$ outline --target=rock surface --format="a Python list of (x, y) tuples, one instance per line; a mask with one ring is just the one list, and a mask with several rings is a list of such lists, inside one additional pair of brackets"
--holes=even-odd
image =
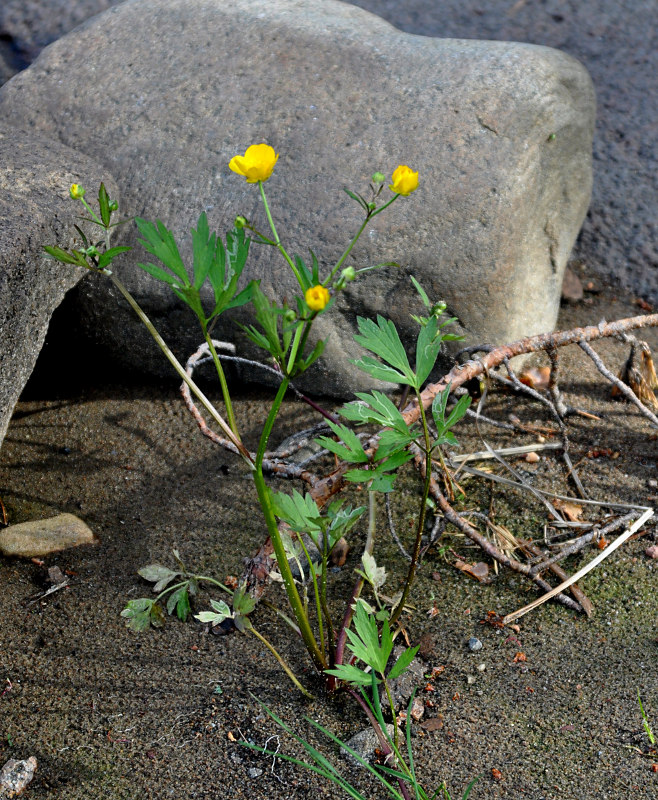
[(0, 375), (0, 443), (3, 438), (15, 404), (31, 372), (44, 340), (52, 312), (61, 302), (65, 293), (81, 279), (85, 271), (58, 264), (46, 258), (41, 247), (47, 244), (59, 244), (64, 247), (81, 246), (80, 238), (74, 228), (78, 211), (69, 197), (70, 183), (77, 182), (97, 185), (104, 178), (110, 192), (117, 192), (108, 170), (100, 167), (90, 159), (55, 141), (41, 138), (6, 125), (0, 125)]
[[(307, 387), (342, 395), (366, 383), (349, 363), (355, 313), (370, 316), (385, 310), (409, 336), (409, 313), (419, 308), (407, 275), (414, 274), (433, 298), (444, 298), (470, 340), (504, 341), (551, 328), (555, 324), (563, 269), (589, 202), (594, 101), (590, 77), (574, 59), (549, 49), (518, 44), (427, 39), (401, 33), (378, 18), (349, 5), (327, 0), (239, 0), (231, 4), (182, 0), (130, 0), (97, 17), (47, 49), (30, 68), (14, 78), (0, 90), (0, 110), (33, 129), (97, 159), (117, 178), (125, 198), (124, 213), (160, 218), (184, 239), (203, 208), (213, 227), (226, 231), (239, 211), (263, 226), (265, 221), (256, 190), (228, 171), (227, 161), (251, 143), (266, 140), (282, 155), (267, 190), (277, 223), (291, 251), (304, 254), (313, 245), (324, 268), (339, 256), (360, 221), (359, 210), (340, 190), (344, 184), (363, 192), (374, 169), (390, 172), (400, 162), (421, 170), (419, 192), (379, 217), (353, 255), (356, 265), (392, 260), (403, 262), (403, 270), (386, 269), (353, 286), (335, 312), (318, 324), (318, 334), (330, 338), (322, 368), (308, 376)], [(86, 281), (78, 302), (95, 311), (84, 318), (90, 331), (102, 331), (105, 345), (131, 366), (165, 374), (166, 365), (126, 306), (119, 306), (104, 283)], [(190, 320), (153, 281), (128, 262), (120, 273), (183, 357), (196, 348), (199, 338)], [(254, 248), (250, 269), (267, 292), (288, 296), (294, 289), (292, 277), (268, 250)], [(241, 354), (253, 355), (231, 324), (215, 333), (237, 342)]]
[(557, 48), (579, 59), (591, 74), (598, 96), (596, 133), (594, 139), (594, 185), (590, 209), (573, 252), (573, 259), (583, 261), (588, 274), (596, 273), (617, 285), (624, 285), (655, 303), (658, 299), (658, 219), (655, 211), (658, 194), (658, 50), (656, 46), (656, 0), (544, 0), (535, 3), (522, 0), (443, 0), (439, 3), (429, 0), (351, 0), (357, 5), (380, 15), (395, 26), (410, 33), (444, 37), (523, 41)]
[[(579, 59), (590, 72), (598, 95), (597, 126), (594, 141), (594, 182), (591, 206), (572, 255), (574, 259), (582, 261), (589, 274), (595, 273), (626, 285), (650, 301), (658, 299), (658, 236), (656, 232), (655, 198), (658, 175), (658, 105), (655, 101), (658, 51), (654, 43), (656, 0), (547, 0), (537, 3), (496, 0), (484, 4), (479, 0), (410, 0), (350, 0), (353, 4), (377, 14), (407, 33), (439, 37), (527, 42), (557, 48)], [(57, 15), (51, 14), (55, 0), (8, 0), (0, 6), (0, 50), (8, 64), (18, 58), (22, 59), (6, 77), (32, 61), (42, 46), (81, 22), (83, 16), (97, 13), (107, 6), (108, 0), (57, 0)], [(114, 5), (121, 0), (109, 0)]]
[(66, 513), (49, 519), (35, 520), (8, 526), (0, 531), (0, 553), (6, 556), (30, 558), (44, 556), (51, 553), (86, 544), (92, 544), (96, 541), (93, 532), (84, 522), (74, 515)]
[(0, 771), (0, 798), (13, 798), (18, 796), (22, 793), (32, 780), (37, 767), (37, 759), (31, 755), (27, 760), (21, 761), (13, 759), (8, 760)]

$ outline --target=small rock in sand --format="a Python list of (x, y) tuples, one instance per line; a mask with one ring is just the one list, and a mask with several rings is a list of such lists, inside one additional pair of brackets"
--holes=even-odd
[(17, 796), (24, 791), (28, 784), (32, 781), (37, 765), (37, 759), (33, 756), (23, 761), (11, 759), (4, 765), (0, 771), (0, 798), (12, 798)]
[(30, 521), (12, 525), (0, 531), (0, 553), (6, 556), (10, 556), (30, 558), (43, 556), (69, 548), (85, 544), (91, 544), (96, 542), (93, 532), (83, 521), (74, 515), (66, 513), (52, 518)]

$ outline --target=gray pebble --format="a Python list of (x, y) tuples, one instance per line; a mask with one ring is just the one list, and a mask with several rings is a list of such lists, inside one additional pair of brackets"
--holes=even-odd
[(472, 652), (476, 652), (482, 649), (483, 645), (479, 639), (475, 637), (471, 637), (468, 641), (468, 647)]
[(264, 770), (257, 768), (253, 767), (248, 770), (248, 774), (250, 778), (254, 779), (262, 775), (263, 771)]

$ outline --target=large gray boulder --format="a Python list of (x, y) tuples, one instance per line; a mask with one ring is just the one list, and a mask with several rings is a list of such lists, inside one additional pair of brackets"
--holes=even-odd
[[(305, 255), (312, 246), (324, 270), (336, 260), (360, 222), (359, 208), (340, 191), (343, 186), (366, 192), (370, 174), (405, 163), (420, 171), (420, 189), (379, 217), (352, 255), (356, 266), (396, 259), (404, 268), (383, 270), (351, 286), (334, 313), (320, 319), (317, 333), (330, 339), (323, 362), (307, 380), (307, 387), (339, 395), (369, 384), (348, 362), (358, 353), (351, 340), (356, 315), (389, 314), (409, 338), (410, 314), (419, 304), (408, 277), (412, 273), (435, 299), (444, 299), (470, 341), (505, 341), (553, 328), (565, 263), (590, 201), (594, 96), (590, 79), (580, 63), (558, 51), (524, 44), (429, 39), (402, 33), (380, 19), (345, 3), (323, 0), (129, 0), (90, 21), (46, 49), (35, 63), (0, 89), (0, 112), (101, 162), (121, 184), (124, 213), (162, 219), (189, 246), (189, 231), (203, 208), (218, 231), (229, 229), (237, 212), (266, 225), (256, 189), (228, 170), (228, 160), (253, 142), (268, 141), (282, 154), (266, 190), (288, 249)], [(118, 305), (107, 282), (87, 280), (80, 291), (90, 331), (102, 331), (102, 340), (126, 365), (158, 372), (167, 368), (126, 305)], [(181, 313), (166, 290), (136, 268), (137, 254), (116, 269), (183, 357), (198, 345), (199, 337), (189, 316)], [(253, 247), (249, 271), (269, 294), (289, 298), (295, 289), (292, 275), (271, 249)], [(254, 355), (229, 318), (214, 334), (235, 341), (241, 354)], [(134, 244), (134, 232), (121, 235)]]
[(14, 406), (32, 370), (45, 338), (51, 316), (67, 291), (81, 279), (85, 271), (56, 263), (45, 258), (42, 246), (57, 243), (64, 247), (81, 246), (80, 238), (74, 229), (76, 209), (69, 198), (69, 186), (75, 182), (96, 186), (104, 178), (110, 192), (117, 196), (117, 189), (108, 171), (91, 160), (56, 141), (49, 141), (11, 126), (0, 125), (0, 444), (4, 437)]

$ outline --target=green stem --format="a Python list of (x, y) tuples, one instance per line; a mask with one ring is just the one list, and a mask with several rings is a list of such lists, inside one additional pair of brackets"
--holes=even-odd
[(119, 279), (113, 274), (108, 271), (112, 281), (136, 313), (181, 378), (189, 387), (196, 397), (233, 443), (249, 466), (253, 469), (253, 463), (251, 455), (200, 389), (187, 374), (182, 366), (131, 294)]
[(418, 391), (416, 389), (416, 395), (420, 410), (420, 417), (423, 431), (425, 446), (425, 477), (415, 541), (410, 564), (402, 595), (398, 604), (392, 614), (390, 621), (391, 626), (399, 619), (409, 595), (418, 564), (422, 537), (424, 529), (426, 515), (427, 501), (429, 494), (431, 479), (431, 444), (425, 411)]
[(105, 227), (102, 222), (98, 217), (84, 198), (85, 197), (81, 197), (80, 200), (83, 205), (94, 220), (95, 222), (103, 227)]
[(202, 327), (205, 339), (211, 353), (219, 379), (227, 415), (228, 422), (231, 429), (237, 438), (241, 438), (239, 434), (226, 379), (221, 362), (207, 329), (206, 323), (202, 323)]
[(309, 324), (305, 323), (303, 326), (298, 324), (293, 341), (290, 352), (286, 369), (286, 375), (291, 375), (297, 355), (299, 351), (300, 342), (302, 341), (302, 333), (305, 327)]
[(313, 696), (302, 685), (273, 645), (251, 625), (245, 629), (255, 636), (267, 647), (277, 660), (283, 669), (294, 684), (307, 698), (313, 700)]
[(262, 510), (289, 601), (306, 647), (316, 667), (321, 671), (327, 667), (326, 660), (316, 641), (291, 571), (272, 505), (270, 493), (263, 476), (262, 463), (274, 422), (281, 405), (289, 384), (289, 378), (284, 378), (280, 386), (263, 428), (253, 472), (253, 477)]
[(376, 210), (369, 212), (357, 233), (354, 237), (333, 268), (328, 278), (325, 280), (324, 285), (328, 285), (344, 262), (367, 226), (372, 219), (391, 205), (400, 195), (396, 194), (392, 199)]
[(304, 291), (304, 284), (298, 269), (296, 265), (291, 258), (282, 244), (274, 223), (269, 207), (265, 193), (263, 181), (259, 181), (259, 188), (270, 228), (274, 237), (275, 243), (279, 251), (291, 268), (297, 279), (302, 291)]
[(316, 606), (316, 611), (318, 622), (318, 628), (321, 652), (325, 655), (326, 651), (322, 617), (322, 610), (320, 594), (317, 579), (317, 575), (308, 550), (302, 538), (301, 534), (298, 534), (298, 538), (306, 558), (314, 589), (314, 593)]

